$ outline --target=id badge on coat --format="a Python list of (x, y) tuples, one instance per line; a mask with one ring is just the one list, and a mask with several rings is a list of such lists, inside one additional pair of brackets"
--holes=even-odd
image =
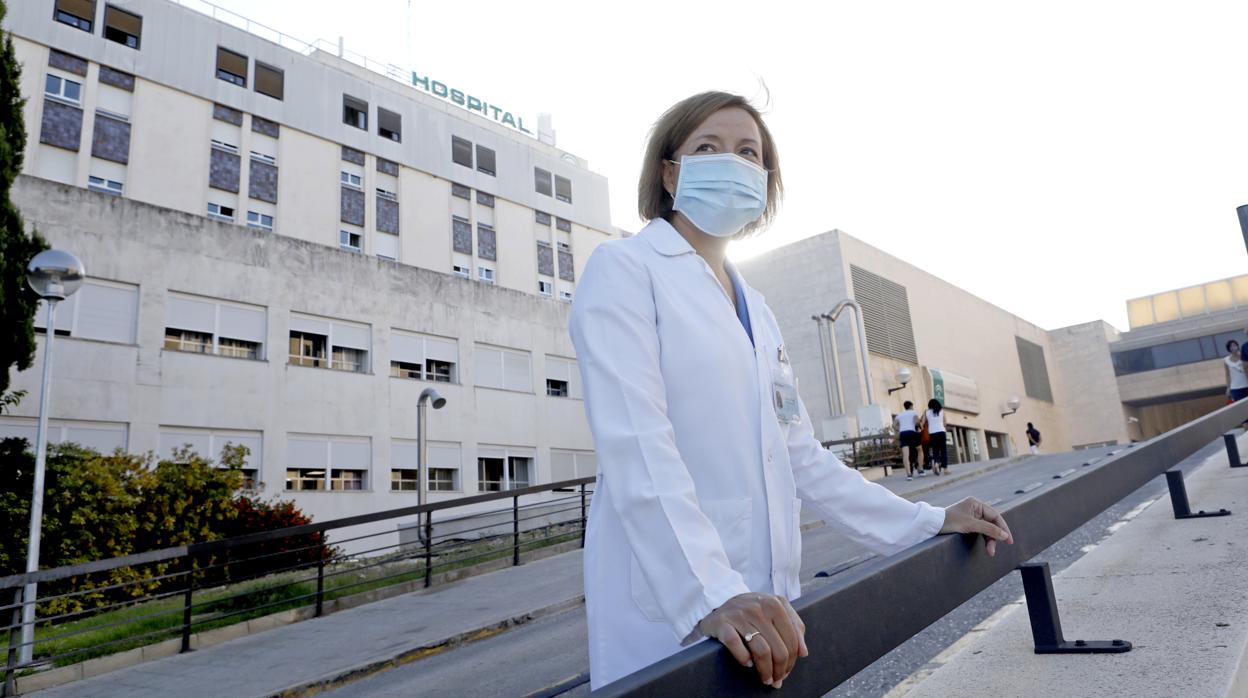
[(801, 421), (795, 377), (785, 349), (781, 345), (777, 350), (777, 362), (772, 365), (772, 393), (773, 405), (779, 422), (783, 424), (795, 424)]

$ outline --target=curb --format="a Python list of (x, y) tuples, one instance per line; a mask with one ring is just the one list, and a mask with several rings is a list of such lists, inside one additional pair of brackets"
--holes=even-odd
[(368, 661), (348, 668), (334, 671), (317, 678), (291, 686), (274, 693), (264, 694), (265, 698), (304, 698), (316, 695), (326, 690), (348, 684), (457, 647), (491, 637), (512, 628), (577, 607), (584, 603), (584, 594), (457, 634), (445, 639), (399, 651), (387, 657)]

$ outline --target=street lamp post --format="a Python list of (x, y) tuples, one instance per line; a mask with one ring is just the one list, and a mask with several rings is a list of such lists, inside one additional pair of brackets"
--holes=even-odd
[[(30, 573), (38, 570), (46, 457), (47, 421), (53, 346), (56, 332), (55, 315), (57, 303), (71, 296), (81, 284), (86, 272), (82, 262), (72, 254), (59, 250), (46, 250), (35, 256), (27, 266), (27, 283), (48, 305), (43, 366), (36, 438), (36, 459), (32, 500), (26, 571)], [(23, 596), (23, 619), (20, 661), (27, 664), (33, 657), (37, 583), (27, 583)]]

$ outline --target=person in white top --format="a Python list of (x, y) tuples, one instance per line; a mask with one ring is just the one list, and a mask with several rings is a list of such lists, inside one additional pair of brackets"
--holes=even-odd
[(1234, 402), (1248, 397), (1248, 375), (1245, 371), (1245, 366), (1241, 358), (1240, 344), (1235, 340), (1230, 340), (1225, 344), (1228, 354), (1224, 360), (1226, 368), (1227, 380), (1227, 394), (1230, 401)]
[(749, 287), (725, 257), (728, 240), (760, 229), (773, 216), (782, 187), (777, 150), (757, 110), (740, 96), (710, 91), (679, 102), (656, 122), (642, 163), (639, 210), (649, 222), (637, 236), (602, 243), (591, 256), (581, 277), (570, 323), (599, 470), (586, 534), (584, 573), (592, 688), (604, 686), (709, 636), (724, 644), (738, 663), (755, 668), (762, 683), (778, 688), (806, 650), (803, 622), (788, 601), (800, 595), (800, 508), (803, 503), (839, 532), (884, 554), (895, 552), (945, 531), (983, 534), (988, 555), (1013, 538), (1000, 514), (972, 497), (945, 509), (903, 499), (847, 468), (813, 436), (810, 417), (798, 396), (777, 321), (760, 293)]
[(926, 424), (929, 435), (929, 444), (927, 448), (931, 454), (933, 475), (940, 475), (947, 472), (947, 437), (944, 423), (943, 406), (939, 399), (931, 398), (928, 403), (928, 407), (921, 419), (921, 424)]
[(905, 401), (903, 405), (903, 411), (894, 418), (894, 423), (897, 429), (903, 458), (907, 472), (907, 480), (912, 480), (916, 467), (922, 475), (921, 465), (918, 461), (918, 447), (921, 441), (921, 435), (918, 429), (918, 416), (913, 407), (913, 402)]

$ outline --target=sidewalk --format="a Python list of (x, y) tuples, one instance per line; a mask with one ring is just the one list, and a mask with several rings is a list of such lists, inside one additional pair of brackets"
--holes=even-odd
[[(380, 671), (504, 631), (509, 627), (572, 608), (583, 602), (580, 550), (517, 566), (510, 567), (423, 592), (413, 593), (250, 635), (189, 653), (148, 662), (30, 694), (49, 697), (125, 695), (129, 698), (163, 698), (175, 692), (182, 698), (205, 696), (308, 696), (322, 688)], [(1012, 461), (999, 460), (957, 465), (952, 475), (906, 481), (904, 473), (879, 480), (882, 485), (908, 498), (1002, 467)], [(823, 525), (820, 520), (803, 518), (803, 530)]]

